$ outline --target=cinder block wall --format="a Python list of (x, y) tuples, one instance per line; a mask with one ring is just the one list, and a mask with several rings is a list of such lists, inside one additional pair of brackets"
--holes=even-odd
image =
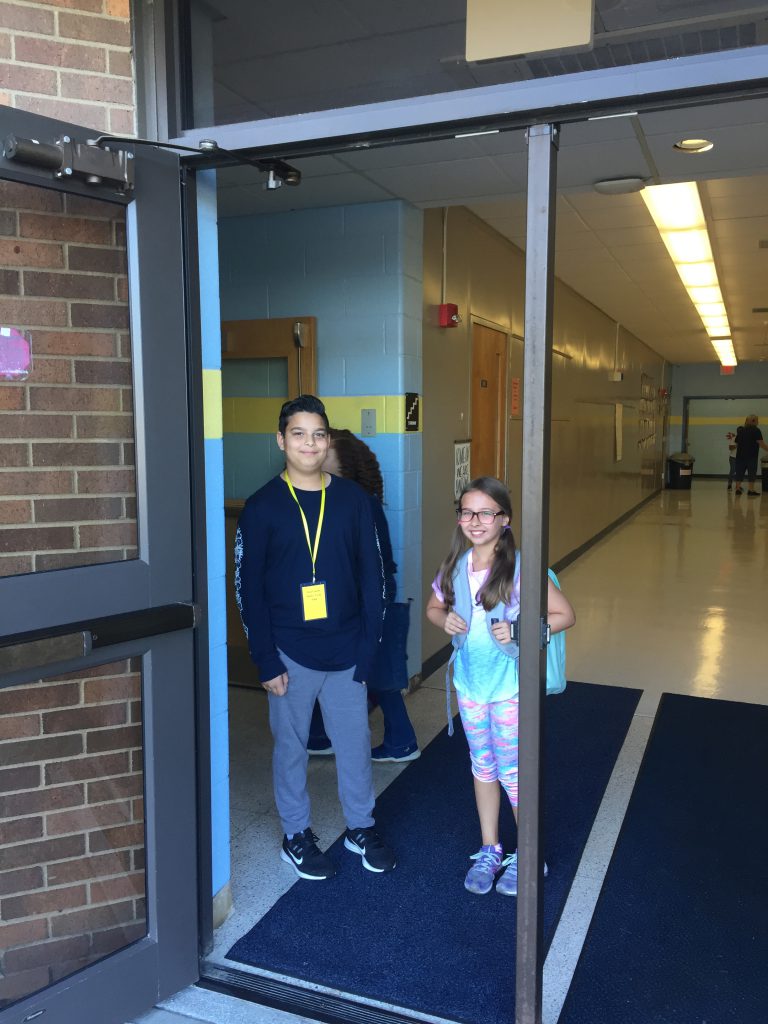
[(133, 134), (135, 130), (135, 105), (129, 0), (34, 0), (0, 0), (0, 104), (118, 134)]
[[(422, 211), (398, 200), (388, 202), (331, 207), (219, 220), (222, 320), (301, 316), (317, 317), (318, 391), (326, 406), (331, 424), (360, 434), (362, 408), (376, 410), (376, 436), (362, 438), (377, 455), (384, 479), (385, 507), (398, 573), (398, 600), (415, 599), (408, 644), (409, 676), (419, 676), (421, 669), (421, 575), (420, 571), (422, 434), (405, 431), (405, 392), (422, 393), (421, 319), (422, 315)], [(228, 381), (229, 395), (224, 404), (224, 458), (229, 475), (260, 484), (276, 471), (274, 432), (281, 400), (264, 397), (257, 402), (231, 397), (236, 382)]]

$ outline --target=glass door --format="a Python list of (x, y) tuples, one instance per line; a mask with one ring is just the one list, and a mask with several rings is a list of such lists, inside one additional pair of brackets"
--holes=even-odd
[(91, 141), (92, 131), (0, 107), (0, 550), (0, 1021), (123, 1022), (197, 978), (197, 898), (193, 626), (195, 622), (191, 540), (190, 457), (181, 198), (178, 159), (164, 152)]

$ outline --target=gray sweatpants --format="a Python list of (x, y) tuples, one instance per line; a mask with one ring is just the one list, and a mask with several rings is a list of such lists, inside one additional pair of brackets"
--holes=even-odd
[(284, 696), (268, 695), (270, 724), (274, 740), (273, 761), (273, 777), (275, 800), (284, 831), (288, 835), (303, 831), (311, 825), (310, 803), (307, 788), (307, 743), (314, 702), (319, 700), (327, 733), (335, 750), (339, 797), (348, 828), (370, 827), (375, 823), (372, 814), (375, 801), (372, 778), (370, 736), (366, 687), (353, 679), (354, 667), (343, 671), (317, 671), (302, 666), (280, 652), (288, 673), (288, 689)]

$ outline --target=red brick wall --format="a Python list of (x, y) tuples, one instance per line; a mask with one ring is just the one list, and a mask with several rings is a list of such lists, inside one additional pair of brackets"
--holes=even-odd
[(124, 214), (121, 207), (0, 180), (0, 324), (29, 330), (33, 355), (32, 373), (25, 381), (0, 381), (0, 576), (136, 557), (137, 540), (130, 345), (128, 321)]
[(140, 665), (125, 661), (97, 667), (89, 672), (0, 690), (0, 1003), (2, 1007), (145, 935), (144, 835)]
[(0, 0), (0, 103), (116, 134), (134, 134), (135, 108), (129, 9), (128, 0)]

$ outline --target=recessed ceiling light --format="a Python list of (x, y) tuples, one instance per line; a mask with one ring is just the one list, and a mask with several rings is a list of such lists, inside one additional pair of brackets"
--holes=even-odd
[(695, 154), (710, 151), (714, 145), (712, 141), (705, 139), (687, 138), (679, 141), (674, 144), (674, 148), (683, 152)]

